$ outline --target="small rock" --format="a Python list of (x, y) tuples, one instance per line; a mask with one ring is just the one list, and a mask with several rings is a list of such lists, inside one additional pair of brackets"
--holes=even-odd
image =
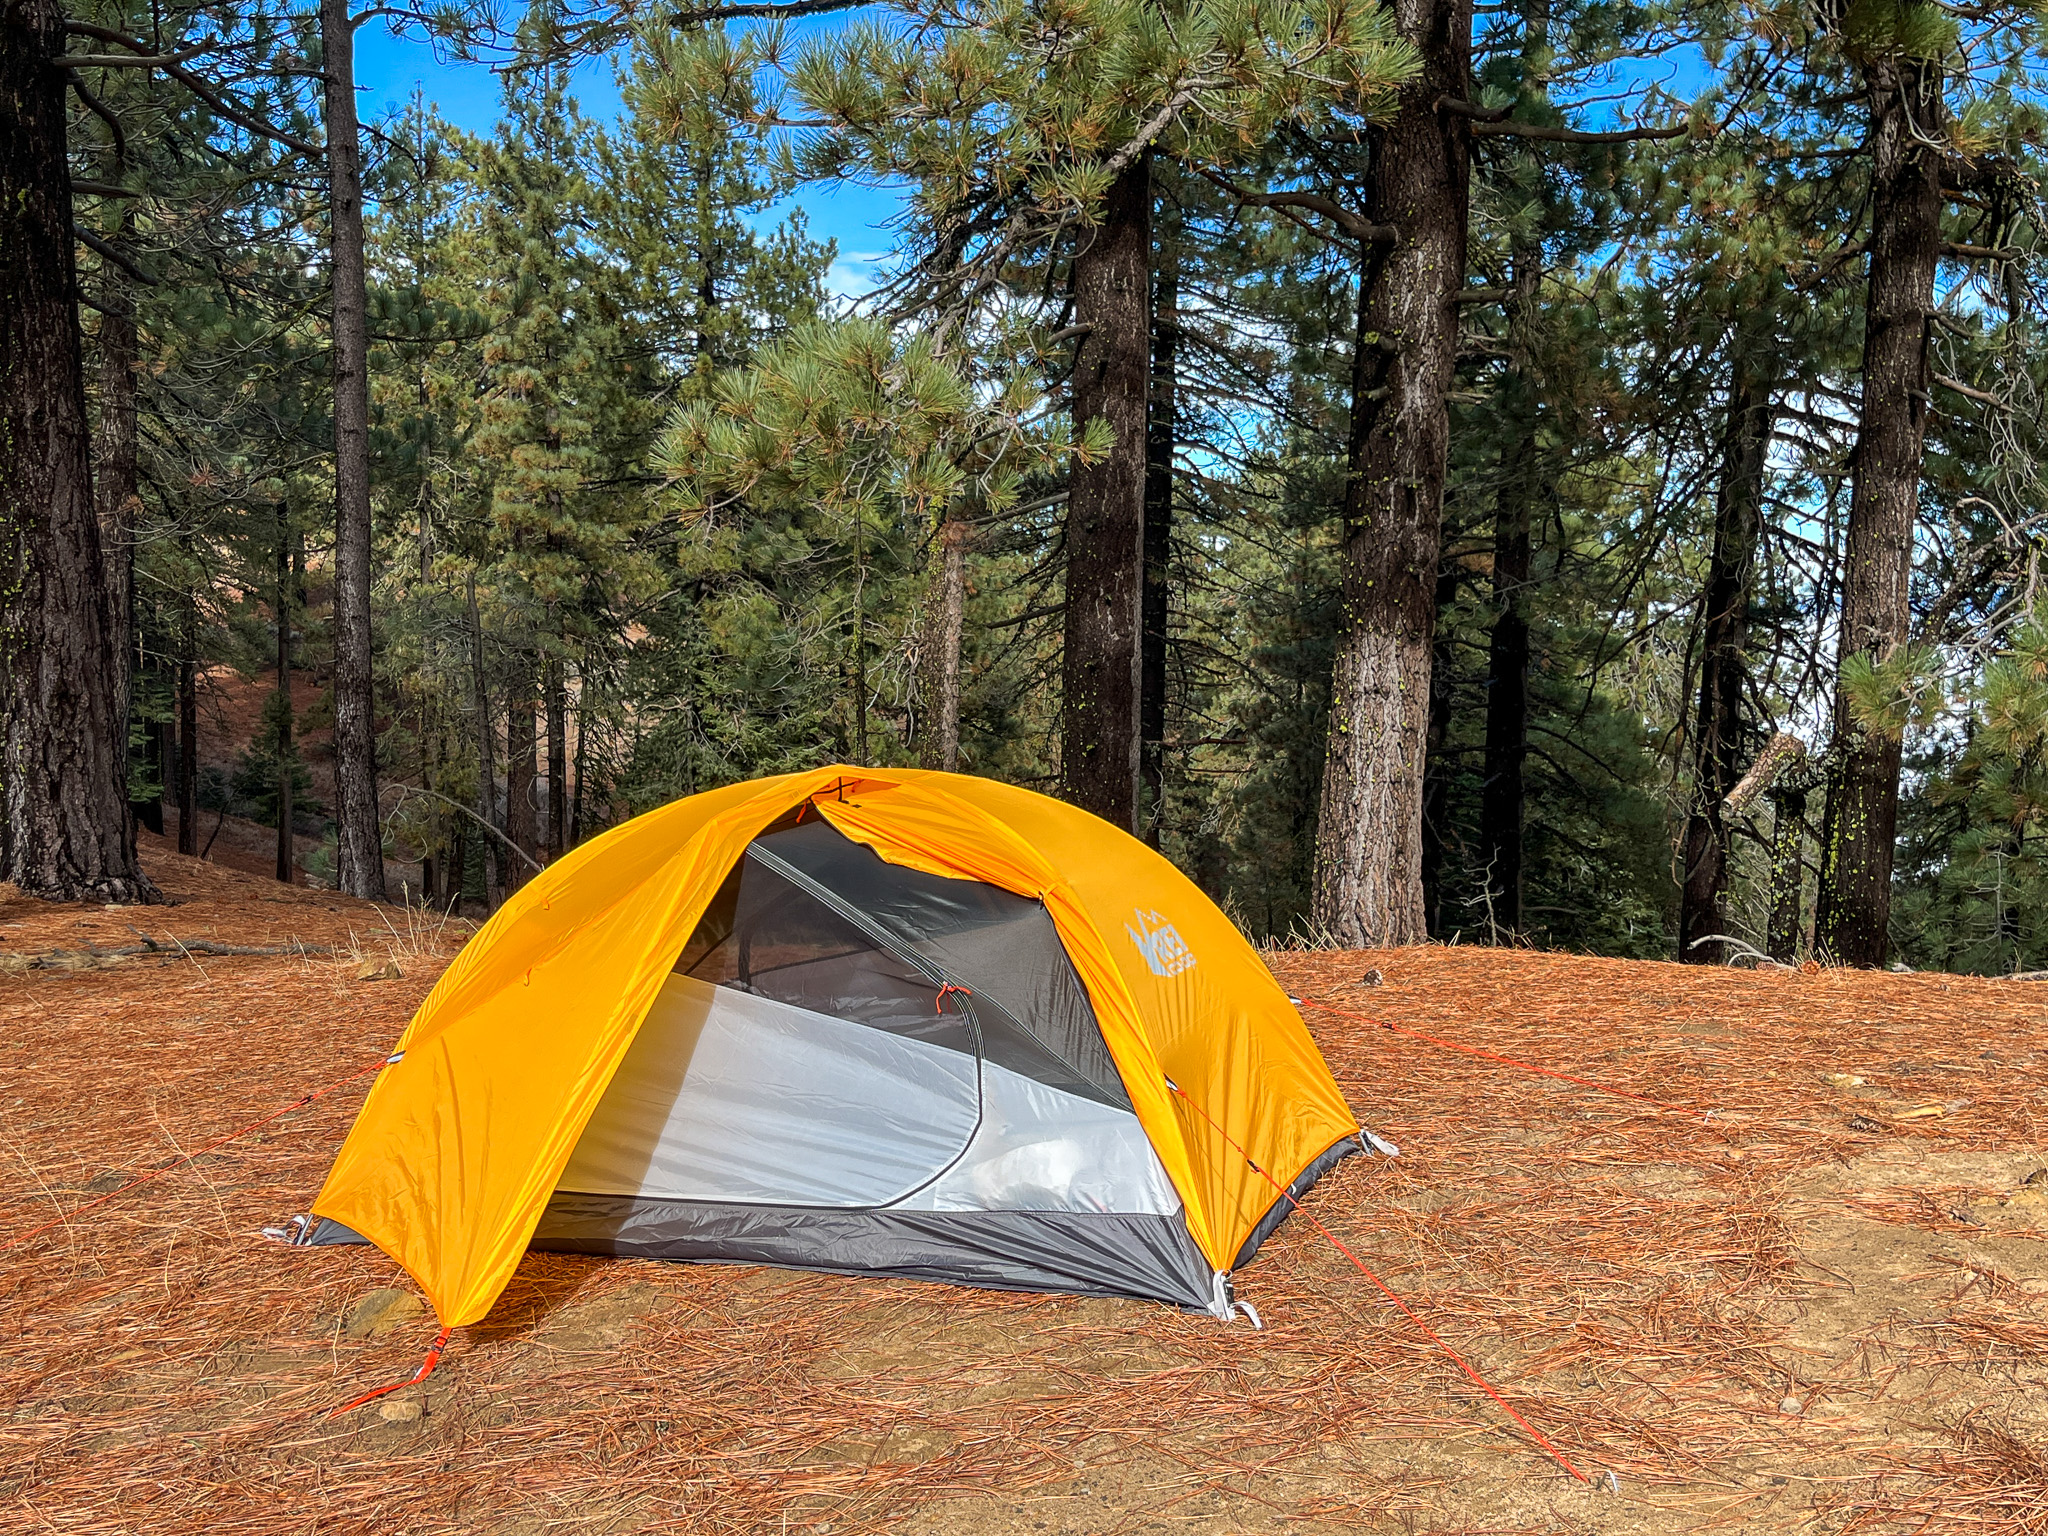
[(395, 1288), (380, 1288), (365, 1295), (352, 1307), (344, 1324), (345, 1336), (356, 1339), (372, 1337), (392, 1331), (420, 1316), (425, 1310), (419, 1298), (412, 1292)]
[(1857, 1075), (1845, 1073), (1828, 1073), (1826, 1079), (1830, 1084), (1840, 1088), (1850, 1088), (1862, 1086), (1866, 1080), (1862, 1077)]
[(1381, 985), (1384, 979), (1383, 974), (1377, 967), (1366, 971), (1360, 978), (1360, 984), (1370, 987)]
[(1779, 1403), (1779, 1411), (1785, 1414), (1795, 1416), (1802, 1414), (1805, 1406), (1804, 1402), (1796, 1396), (1787, 1396)]
[(413, 1422), (420, 1419), (423, 1411), (421, 1402), (415, 1399), (390, 1398), (380, 1403), (379, 1414), (384, 1421), (394, 1423)]

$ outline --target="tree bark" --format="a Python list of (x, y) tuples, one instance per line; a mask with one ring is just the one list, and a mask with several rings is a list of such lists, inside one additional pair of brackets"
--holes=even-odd
[(275, 879), (285, 883), (295, 883), (294, 864), (292, 758), (293, 749), (290, 640), (293, 605), (290, 535), (284, 506), (280, 503), (277, 552), (276, 643), (277, 687), (282, 706), (279, 713), (277, 745), (277, 814)]
[[(1522, 929), (1530, 645), (1528, 590), (1532, 572), (1533, 507), (1538, 497), (1537, 391), (1525, 376), (1510, 386), (1510, 403), (1516, 417), (1513, 440), (1506, 451), (1496, 498), (1492, 588), (1495, 617), (1490, 633), (1480, 830), (1480, 848), (1495, 935), (1518, 936)], [(1533, 302), (1535, 267), (1526, 261), (1517, 264), (1517, 303)]]
[(178, 677), (178, 795), (179, 817), (178, 852), (187, 855), (196, 855), (197, 783), (198, 764), (197, 747), (198, 721), (197, 696), (197, 595), (188, 591), (185, 595)]
[(354, 31), (346, 0), (321, 0), (319, 11), (325, 78), (326, 153), (330, 201), (336, 518), (333, 693), (339, 884), (348, 895), (381, 900), (385, 895), (381, 826), (378, 808), (371, 612), (372, 558), (368, 377), (367, 291), (359, 139), (353, 59)]
[(543, 664), (543, 684), (547, 748), (547, 861), (558, 858), (568, 849), (567, 702), (563, 663), (558, 657), (549, 656)]
[(972, 526), (959, 516), (948, 516), (938, 531), (941, 560), (937, 610), (936, 654), (933, 663), (933, 720), (925, 755), (926, 765), (947, 772), (958, 772), (962, 647), (965, 589), (965, 553)]
[(1171, 540), (1174, 506), (1174, 454), (1177, 440), (1178, 252), (1170, 233), (1155, 254), (1156, 284), (1152, 308), (1151, 388), (1147, 411), (1145, 480), (1143, 504), (1140, 691), (1140, 816), (1145, 842), (1157, 848), (1163, 830)]
[[(103, 561), (107, 579), (109, 612), (115, 627), (108, 650), (114, 675), (124, 798), (127, 780), (128, 723), (132, 719), (136, 657), (134, 550), (139, 510), (137, 336), (132, 290), (125, 276), (111, 261), (101, 261), (100, 390), (95, 483)], [(115, 242), (124, 245), (133, 228), (132, 206), (123, 199)], [(114, 165), (111, 176), (118, 181), (119, 167)], [(145, 815), (138, 804), (130, 814)]]
[[(494, 745), (495, 727), (487, 682), (482, 628), (474, 575), (469, 578), (467, 600), (471, 645), (471, 712), (475, 728), (478, 766), (477, 815), (484, 825), (506, 830), (498, 815)], [(484, 886), (484, 900), (487, 912), (495, 912), (502, 902), (510, 856), (490, 838), (480, 843), (480, 864)]]
[(585, 790), (587, 778), (589, 739), (590, 675), (586, 667), (579, 666), (576, 711), (576, 743), (573, 765), (573, 793), (570, 800), (568, 844), (571, 848), (580, 845), (585, 835)]
[[(1441, 628), (1433, 639), (1429, 708), (1426, 741), (1423, 821), (1421, 835), (1420, 870), (1427, 935), (1433, 939), (1442, 939), (1447, 927), (1443, 907), (1442, 869), (1449, 824), (1452, 765), (1448, 751), (1453, 707), (1454, 663), (1453, 634)], [(1456, 600), (1458, 577), (1456, 564), (1440, 560), (1434, 600), (1435, 612), (1440, 615)]]
[(1139, 779), (1140, 615), (1144, 577), (1146, 410), (1150, 366), (1149, 277), (1151, 208), (1150, 153), (1138, 157), (1112, 184), (1086, 248), (1075, 257), (1072, 276), (1075, 323), (1089, 328), (1078, 342), (1073, 381), (1073, 419), (1077, 436), (1097, 418), (1107, 423), (1116, 441), (1094, 464), (1073, 467), (1065, 525), (1066, 583), (1063, 639), (1061, 759), (1064, 798), (1128, 831), (1135, 829)]
[(1421, 875), (1424, 742), (1429, 706), (1436, 581), (1449, 429), (1448, 402), (1457, 350), (1457, 294), (1464, 276), (1469, 182), (1469, 120), (1437, 109), (1439, 98), (1469, 99), (1471, 0), (1395, 0), (1395, 26), (1420, 55), (1420, 73), (1402, 91), (1392, 120), (1373, 132), (1367, 216), (1398, 230), (1391, 250), (1371, 246), (1362, 264), (1347, 484), (1343, 514), (1342, 597), (1332, 687), (1331, 735), (1319, 814), (1314, 919), (1341, 944), (1357, 946), (1413, 944), (1426, 936)]
[[(421, 895), (424, 902), (434, 903), (440, 898), (446, 874), (445, 862), (436, 857), (436, 851), (444, 846), (445, 817), (436, 811), (430, 817), (421, 859)], [(420, 714), (420, 784), (427, 788), (438, 788), (437, 740), (429, 708), (423, 698)]]
[[(531, 663), (523, 660), (520, 671), (508, 690), (506, 745), (506, 802), (505, 831), (516, 847), (531, 856), (541, 853), (533, 794), (536, 775), (536, 704)], [(524, 883), (527, 866), (514, 858), (505, 866), (504, 883), (509, 890)]]
[[(1519, 936), (1523, 929), (1530, 650), (1529, 615), (1533, 525), (1545, 488), (1539, 464), (1538, 434), (1543, 394), (1534, 339), (1542, 270), (1540, 231), (1525, 223), (1511, 235), (1506, 330), (1518, 355), (1501, 395), (1512, 425), (1496, 493), (1492, 586), (1494, 621), (1490, 631), (1480, 823), (1480, 845), (1493, 938)], [(1549, 0), (1525, 0), (1518, 94), (1526, 101), (1546, 102), (1550, 12)]]
[[(1847, 532), (1838, 654), (1841, 663), (1859, 655), (1882, 659), (1907, 640), (1909, 619), (1908, 591), (1929, 394), (1928, 330), (1941, 243), (1941, 154), (1920, 136), (1939, 136), (1944, 119), (1941, 70), (1934, 63), (1878, 61), (1864, 71), (1870, 104), (1871, 226), (1861, 411)], [(1886, 960), (1902, 744), (1900, 738), (1857, 721), (1839, 671), (1832, 721), (1834, 739), (1823, 820), (1815, 943), (1824, 956), (1838, 963), (1876, 967)]]
[(111, 610), (92, 485), (65, 139), (65, 77), (47, 62), (65, 50), (64, 18), (55, 0), (0, 0), (0, 259), (0, 633), (0, 875), (27, 894), (51, 899), (131, 902), (161, 899), (137, 863), (126, 790), (126, 724), (117, 651), (125, 642)]
[(1796, 959), (1803, 937), (1802, 924), (1805, 824), (1807, 793), (1804, 787), (1785, 787), (1774, 792), (1771, 906), (1768, 924), (1767, 949), (1772, 958), (1788, 963)]
[(1694, 788), (1684, 838), (1678, 959), (1691, 963), (1722, 964), (1727, 945), (1696, 942), (1705, 936), (1728, 932), (1725, 899), (1730, 845), (1723, 803), (1742, 777), (1744, 752), (1743, 706), (1748, 687), (1746, 659), (1753, 575), (1760, 535), (1768, 450), (1773, 424), (1771, 385), (1739, 351), (1730, 393), (1710, 566), (1704, 595), (1699, 690), (1690, 753)]

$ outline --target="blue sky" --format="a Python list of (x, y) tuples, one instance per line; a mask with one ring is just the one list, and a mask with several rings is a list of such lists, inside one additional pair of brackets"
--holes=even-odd
[[(443, 62), (425, 40), (396, 34), (381, 22), (370, 22), (358, 33), (356, 58), (360, 116), (372, 121), (405, 104), (417, 88), (450, 123), (469, 132), (488, 133), (499, 116), (500, 80), (485, 63)], [(853, 296), (871, 287), (873, 266), (890, 251), (894, 239), (885, 224), (898, 208), (898, 199), (888, 192), (848, 185), (807, 188), (755, 221), (765, 227), (779, 221), (791, 205), (803, 208), (813, 237), (836, 241), (839, 254), (828, 282), (836, 292)], [(601, 57), (580, 65), (574, 77), (575, 96), (587, 118), (615, 118), (621, 107), (610, 59)]]

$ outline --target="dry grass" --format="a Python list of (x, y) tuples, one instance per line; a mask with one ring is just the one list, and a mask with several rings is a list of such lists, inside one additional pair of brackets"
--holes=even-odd
[[(1311, 1196), (1318, 1215), (1580, 1464), (1615, 1474), (1617, 1492), (1578, 1490), (1302, 1222), (1289, 1223), (1240, 1283), (1269, 1323), (1264, 1333), (1147, 1306), (742, 1269), (531, 1256), (487, 1324), (460, 1332), (412, 1422), (320, 1418), (331, 1404), (410, 1372), (434, 1329), (425, 1316), (366, 1333), (359, 1304), (405, 1279), (374, 1251), (283, 1249), (257, 1232), (311, 1199), (360, 1096), (341, 1092), (0, 1257), (0, 1490), (25, 1530), (168, 1532), (682, 1530), (1142, 1531), (1795, 1529), (2047, 1532), (2048, 1299), (2037, 1208), (2019, 1181), (2037, 1161), (2048, 1104), (2035, 1046), (2048, 993), (2022, 984), (1828, 973), (1762, 976), (1511, 951), (1276, 955), (1285, 983), (1334, 1007), (1310, 1020), (1349, 1098), (1405, 1155), (1345, 1164)], [(189, 904), (141, 916), (0, 902), (0, 952), (114, 941), (125, 925), (245, 943), (297, 938), (356, 951), (331, 960), (221, 959), (0, 978), (0, 1242), (384, 1052), (461, 935), (347, 902), (160, 857), (159, 877)], [(1672, 1114), (1402, 1039), (1374, 1017), (1596, 1078), (1712, 1117)], [(398, 959), (400, 979), (358, 982), (359, 960)]]

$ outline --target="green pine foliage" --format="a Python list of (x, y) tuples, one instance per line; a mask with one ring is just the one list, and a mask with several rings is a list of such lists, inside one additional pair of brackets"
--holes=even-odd
[[(1379, 127), (1416, 62), (1379, 4), (1224, 0), (896, 0), (798, 28), (528, 12), (496, 40), (505, 89), (492, 131), (460, 133), (418, 100), (373, 125), (368, 164), (379, 745), (388, 833), (439, 902), (486, 903), (518, 874), (514, 810), (563, 806), (565, 845), (678, 795), (828, 761), (929, 763), (946, 657), (944, 551), (961, 551), (957, 753), (964, 770), (1054, 787), (1068, 475), (1112, 446), (1100, 424), (1074, 435), (1067, 279), (1117, 172), (1150, 152), (1155, 330), (1172, 329), (1171, 535), (1158, 845), (1260, 939), (1304, 939), (1322, 786), (1361, 275), (1374, 272), (1366, 195)], [(1805, 739), (1810, 763), (1733, 818), (1728, 920), (1759, 948), (1786, 877), (1770, 850), (1824, 770), (1860, 378), (1870, 178), (1863, 96), (1884, 70), (1939, 66), (1947, 115), (1932, 131), (1961, 168), (1945, 204), (1908, 645), (1846, 668), (1858, 728), (1902, 739), (1907, 765), (1893, 939), (1909, 963), (1998, 974), (2048, 968), (2048, 616), (2038, 597), (2044, 518), (2037, 146), (2048, 128), (2032, 14), (1889, 0), (1757, 7), (1534, 1), (1479, 11), (1474, 47), (1472, 192), (1434, 646), (1440, 698), (1429, 761), (1434, 936), (1666, 958), (1673, 950), (1716, 502), (1740, 389), (1763, 388), (1772, 414), (1743, 662), (1742, 760), (1779, 731)], [(87, 81), (122, 127), (79, 102), (71, 148), (82, 193), (80, 264), (95, 410), (116, 396), (102, 367), (134, 314), (138, 426), (131, 794), (164, 794), (181, 669), (197, 674), (207, 815), (273, 818), (280, 774), (314, 821), (325, 705), (303, 712), (280, 763), (281, 695), (243, 741), (215, 726), (228, 689), (271, 688), (279, 528), (304, 540), (294, 664), (321, 681), (331, 656), (332, 474), (321, 179), (306, 155), (144, 70), (102, 70)], [(1521, 506), (1531, 527), (1524, 917), (1508, 932), (1481, 845), (1497, 528)], [(300, 13), (105, 4), (77, 14), (123, 32), (215, 26), (234, 99), (290, 137), (319, 138), (311, 27)], [(809, 233), (805, 197), (850, 181), (905, 194), (889, 277), (857, 305), (827, 295), (835, 248)], [(568, 89), (577, 48), (614, 47), (621, 111), (593, 121)], [(1690, 136), (1587, 143), (1574, 129), (1682, 124)], [(1690, 93), (1679, 101), (1656, 60), (1683, 55)], [(1810, 919), (1813, 872), (1790, 874)], [(548, 720), (566, 761), (550, 784)]]

